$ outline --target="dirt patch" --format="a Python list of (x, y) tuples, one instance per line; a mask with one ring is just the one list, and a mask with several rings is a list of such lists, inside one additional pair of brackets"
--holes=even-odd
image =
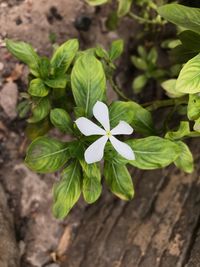
[(9, 7), (10, 6), (1, 7), (0, 12), (0, 30), (2, 37), (6, 37), (13, 38), (30, 42), (35, 48), (44, 53), (51, 49), (51, 44), (49, 38), (50, 34), (55, 33), (58, 41), (67, 39), (71, 37), (77, 37), (78, 34), (76, 30), (72, 25), (75, 18), (79, 14), (83, 7), (83, 2), (78, 0), (72, 1), (58, 0), (60, 1), (51, 1), (41, 0), (39, 1), (23, 1), (20, 5)]
[(16, 5), (18, 5), (22, 2), (26, 0), (10, 0), (4, 1), (6, 0), (1, 0), (0, 3), (1, 7), (7, 7), (5, 6), (12, 7)]

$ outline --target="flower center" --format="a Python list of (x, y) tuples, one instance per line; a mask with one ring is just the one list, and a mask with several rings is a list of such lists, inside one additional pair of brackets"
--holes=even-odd
[(112, 135), (110, 131), (107, 131), (106, 134), (107, 137), (111, 137)]

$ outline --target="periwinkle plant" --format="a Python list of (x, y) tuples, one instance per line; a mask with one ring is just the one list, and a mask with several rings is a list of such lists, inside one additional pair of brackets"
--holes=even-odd
[[(57, 218), (64, 218), (79, 199), (81, 192), (87, 204), (95, 202), (101, 195), (103, 177), (111, 192), (123, 200), (131, 200), (134, 195), (134, 188), (130, 172), (131, 166), (145, 170), (151, 170), (165, 167), (172, 163), (187, 173), (191, 173), (194, 167), (192, 155), (184, 139), (190, 137), (200, 136), (200, 80), (199, 76), (200, 64), (199, 56), (200, 48), (194, 51), (193, 44), (189, 43), (189, 37), (194, 36), (199, 37), (200, 30), (198, 25), (193, 23), (193, 17), (199, 18), (199, 10), (173, 4), (159, 8), (159, 13), (174, 23), (189, 29), (180, 34), (183, 47), (189, 44), (188, 48), (197, 54), (185, 64), (177, 80), (165, 83), (165, 90), (169, 92), (169, 99), (157, 100), (150, 103), (139, 104), (125, 96), (114, 81), (113, 76), (116, 67), (114, 61), (123, 53), (123, 40), (117, 40), (112, 43), (108, 52), (100, 46), (83, 51), (79, 51), (79, 44), (77, 39), (69, 40), (55, 50), (51, 59), (40, 57), (28, 43), (7, 40), (7, 47), (10, 52), (21, 61), (28, 65), (30, 72), (30, 81), (27, 93), (23, 93), (25, 103), (18, 109), (28, 118), (28, 133), (32, 141), (28, 147), (25, 162), (29, 168), (38, 173), (49, 173), (61, 170), (61, 177), (59, 182), (54, 185), (53, 192), (54, 197), (53, 212)], [(180, 120), (175, 129), (170, 129), (170, 125), (166, 125), (166, 118), (163, 118), (163, 127), (158, 126), (152, 119), (152, 111), (157, 112), (157, 109), (172, 106), (177, 108), (187, 108), (186, 117), (184, 112), (179, 116)], [(49, 137), (48, 133), (52, 128), (56, 128), (65, 134), (71, 136), (71, 141), (66, 142)], [(108, 105), (107, 94), (107, 86), (108, 82), (119, 96), (119, 100)], [(184, 20), (186, 15), (188, 19), (186, 25)], [(119, 134), (119, 140), (114, 137)]]

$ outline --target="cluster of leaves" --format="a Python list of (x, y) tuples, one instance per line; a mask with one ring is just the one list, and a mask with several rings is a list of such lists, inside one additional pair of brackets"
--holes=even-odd
[[(186, 113), (189, 120), (192, 124), (192, 127), (195, 133), (200, 133), (200, 74), (199, 76), (200, 68), (200, 17), (199, 19), (200, 9), (198, 8), (194, 8), (188, 7), (178, 4), (169, 4), (159, 8), (159, 13), (166, 19), (171, 22), (175, 24), (182, 29), (178, 36), (180, 40), (180, 44), (174, 48), (173, 53), (180, 62), (185, 63), (179, 75), (177, 80), (173, 79), (163, 83), (164, 90), (165, 89), (170, 97), (175, 98), (179, 98), (188, 97), (188, 101)], [(189, 129), (185, 133), (187, 136), (189, 133)]]
[(139, 45), (137, 49), (138, 55), (138, 56), (132, 55), (131, 60), (134, 66), (139, 70), (140, 74), (134, 78), (132, 86), (134, 93), (137, 94), (141, 92), (151, 80), (155, 80), (158, 84), (162, 84), (162, 85), (165, 90), (165, 85), (164, 83), (164, 87), (162, 83), (166, 78), (170, 78), (170, 81), (174, 79), (171, 78), (177, 77), (180, 71), (182, 65), (180, 64), (173, 64), (167, 69), (160, 66), (159, 67), (158, 60), (158, 52), (156, 48), (157, 47), (152, 47), (149, 51), (143, 46)]
[[(119, 20), (124, 17), (128, 16), (134, 20), (136, 20), (138, 23), (143, 24), (146, 26), (149, 24), (156, 25), (161, 25), (165, 24), (165, 22), (157, 12), (157, 8), (158, 8), (156, 0), (152, 1), (146, 0), (115, 0), (114, 3), (118, 4), (117, 5), (116, 10), (112, 11), (109, 15), (106, 22), (106, 25), (109, 30), (114, 30), (118, 25)], [(85, 0), (89, 5), (93, 6), (97, 6), (112, 2), (111, 0)], [(165, 3), (166, 1), (167, 0), (162, 0), (158, 2), (160, 5)], [(135, 6), (137, 12), (132, 12)], [(138, 11), (139, 9), (139, 15), (137, 15)]]
[[(83, 116), (91, 118), (94, 104), (98, 101), (107, 102), (106, 91), (106, 80), (111, 80), (115, 66), (113, 61), (119, 57), (123, 50), (123, 42), (119, 40), (113, 42), (108, 52), (101, 47), (82, 51), (78, 51), (78, 40), (72, 39), (58, 47), (50, 60), (46, 58), (39, 57), (31, 46), (23, 42), (7, 41), (7, 46), (10, 52), (20, 60), (28, 65), (31, 74), (27, 97), (31, 104), (32, 115), (28, 120), (29, 124), (34, 124), (40, 122), (40, 131), (32, 135), (33, 141), (28, 147), (25, 162), (32, 170), (41, 173), (48, 173), (61, 170), (61, 180), (53, 187), (54, 198), (53, 213), (58, 218), (64, 218), (77, 201), (82, 193), (86, 203), (93, 203), (99, 198), (102, 188), (101, 176), (104, 175), (106, 183), (113, 194), (125, 200), (129, 200), (135, 195), (131, 177), (126, 165), (131, 165), (141, 169), (155, 169), (164, 167), (173, 162), (179, 167), (188, 172), (192, 171), (193, 165), (192, 156), (186, 145), (181, 141), (179, 132), (169, 133), (164, 137), (157, 136), (157, 131), (154, 126), (151, 113), (140, 105), (133, 101), (115, 101), (109, 107), (111, 128), (116, 126), (120, 120), (126, 121), (143, 137), (138, 139), (134, 138), (126, 141), (134, 151), (136, 159), (132, 161), (128, 161), (123, 158), (107, 143), (105, 150), (103, 172), (98, 163), (87, 164), (84, 159), (84, 152), (90, 143), (97, 139), (97, 137), (87, 137), (82, 135), (73, 122), (76, 118)], [(51, 138), (46, 135), (47, 131), (45, 121), (51, 126), (47, 129), (55, 127), (64, 133), (72, 136), (71, 141), (65, 142)], [(67, 97), (71, 91), (72, 98)], [(58, 97), (62, 101), (57, 101)]]
[[(151, 170), (165, 167), (172, 163), (186, 172), (191, 173), (194, 167), (193, 158), (189, 148), (183, 140), (187, 137), (200, 136), (200, 80), (199, 76), (200, 62), (198, 43), (200, 39), (200, 10), (186, 7), (176, 4), (170, 4), (159, 8), (159, 14), (168, 20), (186, 29), (179, 34), (180, 39), (179, 50), (189, 51), (187, 55), (192, 57), (184, 66), (177, 80), (171, 79), (164, 82), (163, 86), (170, 98), (163, 101), (156, 101), (150, 105), (141, 105), (131, 100), (127, 101), (115, 101), (109, 105), (109, 112), (111, 128), (115, 127), (121, 120), (126, 122), (134, 128), (137, 138), (131, 138), (124, 141), (131, 147), (135, 154), (135, 160), (126, 160), (115, 151), (109, 142), (106, 143), (103, 166), (99, 163), (87, 164), (84, 158), (84, 153), (87, 147), (99, 137), (97, 136), (83, 136), (76, 126), (74, 120), (83, 116), (92, 120), (92, 110), (97, 101), (107, 102), (107, 82), (123, 98), (123, 93), (116, 89), (117, 85), (113, 82), (113, 75), (115, 68), (114, 62), (123, 52), (123, 40), (114, 40), (108, 52), (100, 46), (83, 51), (79, 51), (79, 44), (77, 39), (69, 40), (55, 50), (51, 59), (40, 57), (28, 43), (7, 40), (7, 48), (18, 59), (28, 65), (30, 72), (30, 80), (28, 91), (22, 95), (26, 98), (19, 106), (20, 114), (24, 115), (28, 110), (31, 115), (28, 119), (30, 136), (33, 141), (28, 147), (25, 161), (29, 168), (39, 173), (49, 173), (61, 170), (61, 179), (54, 185), (53, 192), (54, 197), (53, 212), (57, 218), (64, 218), (79, 199), (81, 193), (86, 203), (93, 203), (100, 197), (102, 188), (102, 177), (104, 177), (107, 185), (111, 192), (123, 200), (130, 200), (134, 195), (134, 189), (130, 172), (127, 165), (146, 170)], [(150, 111), (168, 105), (182, 108), (183, 119), (177, 129), (158, 129), (155, 125)], [(132, 57), (134, 65), (144, 71), (143, 80), (143, 86), (151, 76), (157, 77), (161, 70), (156, 68), (157, 58), (157, 51), (153, 48), (148, 54), (143, 47), (138, 47), (139, 57)], [(68, 142), (55, 139), (50, 137), (49, 132), (51, 128), (56, 128), (65, 134), (71, 136)], [(96, 4), (101, 4), (108, 1), (98, 0), (87, 0)], [(132, 1), (118, 1), (122, 4), (127, 3), (131, 4)], [(191, 44), (191, 38), (195, 41)], [(187, 114), (189, 120), (185, 119)]]
[(131, 60), (134, 65), (138, 70), (142, 71), (142, 74), (139, 75), (135, 78), (134, 78), (132, 86), (133, 88), (134, 93), (140, 93), (144, 88), (147, 84), (150, 79), (161, 80), (166, 76), (167, 71), (160, 68), (159, 68), (157, 63), (158, 57), (158, 53), (155, 47), (152, 47), (150, 51), (148, 53), (146, 50), (144, 46), (138, 46), (137, 50), (139, 56), (132, 55)]
[(27, 120), (30, 124), (27, 129), (28, 134), (31, 139), (33, 139), (39, 135), (46, 133), (50, 128), (51, 126), (49, 122), (48, 117), (52, 108), (56, 107), (56, 105), (60, 106), (60, 99), (67, 96), (66, 88), (68, 87), (70, 76), (70, 66), (78, 50), (79, 45), (77, 39), (72, 39), (57, 48), (50, 60), (45, 57), (40, 57), (29, 44), (22, 42), (17, 42), (10, 40), (6, 42), (8, 50), (17, 58), (29, 66), (30, 73), (29, 78), (30, 81), (27, 93), (23, 93), (22, 97), (26, 99), (20, 103), (18, 107), (19, 114), (22, 118), (27, 116), (27, 113), (31, 113), (31, 117)]
[[(145, 34), (152, 31), (152, 28), (156, 25), (159, 27), (164, 25), (166, 23), (157, 12), (158, 6), (158, 1), (140, 0), (117, 0), (117, 11), (112, 11), (107, 20), (106, 25), (109, 30), (115, 30), (118, 24), (119, 19), (126, 16), (135, 20), (144, 26), (142, 33), (138, 34), (135, 39), (138, 39), (138, 41), (145, 39)], [(134, 78), (132, 86), (134, 94), (137, 94), (141, 92), (151, 80), (155, 80), (160, 84), (164, 79), (171, 77), (177, 77), (179, 69), (174, 66), (168, 71), (165, 70), (157, 65), (158, 59), (158, 53), (156, 47), (149, 49), (142, 45), (139, 45), (137, 48), (138, 55), (134, 55), (130, 58), (133, 64), (139, 71), (138, 75)], [(109, 0), (86, 0), (87, 3), (93, 6), (97, 6), (113, 2)], [(166, 0), (159, 1), (159, 5), (165, 4)], [(174, 75), (174, 70), (176, 72)]]
[[(127, 16), (135, 20), (139, 23), (142, 23), (144, 27), (144, 31), (135, 37), (139, 42), (147, 37), (145, 36), (149, 31), (156, 30), (155, 25), (157, 25), (159, 31), (160, 26), (164, 26), (166, 22), (160, 15), (157, 11), (158, 7), (158, 1), (140, 0), (118, 0), (117, 11), (112, 12), (110, 16), (108, 17), (106, 25), (108, 26), (108, 29), (113, 30), (117, 26), (119, 18)], [(158, 52), (156, 47), (152, 47), (149, 49), (142, 45), (139, 45), (137, 48), (138, 55), (134, 55), (130, 58), (133, 64), (139, 71), (138, 75), (134, 78), (132, 86), (134, 94), (138, 94), (148, 85), (149, 81), (153, 80), (161, 84), (165, 79), (170, 78), (177, 77), (180, 70), (180, 65), (176, 64), (173, 65), (167, 70), (162, 67), (158, 65)], [(95, 6), (101, 5), (106, 3), (110, 3), (113, 1), (105, 0), (86, 0), (90, 5)], [(164, 1), (159, 1), (159, 5), (163, 4), (167, 1), (163, 0)], [(133, 12), (135, 8), (136, 12)], [(165, 41), (168, 42), (168, 40)]]

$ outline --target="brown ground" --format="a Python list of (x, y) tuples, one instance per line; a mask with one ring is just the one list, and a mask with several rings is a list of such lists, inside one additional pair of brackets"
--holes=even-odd
[[(24, 90), (27, 84), (27, 70), (8, 54), (4, 46), (4, 38), (8, 37), (30, 42), (42, 54), (49, 55), (53, 49), (49, 37), (51, 33), (56, 33), (58, 44), (72, 37), (78, 37), (82, 47), (89, 47), (97, 43), (107, 46), (111, 41), (119, 36), (128, 40), (134, 33), (132, 23), (125, 19), (118, 32), (107, 33), (103, 24), (107, 13), (106, 7), (97, 14), (94, 8), (89, 7), (80, 0), (12, 0), (4, 1), (0, 0), (0, 267), (117, 267), (196, 267), (200, 266), (200, 255), (199, 251), (200, 239), (199, 223), (200, 219), (200, 193), (199, 166), (196, 166), (196, 171), (191, 175), (185, 175), (172, 167), (161, 171), (143, 172), (133, 169), (133, 179), (136, 191), (136, 196), (134, 200), (128, 203), (121, 201), (113, 196), (105, 189), (102, 197), (97, 203), (91, 206), (87, 205), (81, 200), (66, 219), (62, 221), (55, 220), (51, 214), (52, 186), (59, 175), (37, 175), (26, 168), (23, 163), (26, 143), (24, 136), (25, 121), (17, 118), (15, 110), (16, 103), (19, 99), (18, 92)], [(92, 24), (88, 32), (78, 31), (74, 26), (74, 21), (82, 15), (86, 15), (91, 18)], [(192, 145), (194, 152), (198, 155), (198, 147), (194, 141)], [(120, 69), (123, 73), (127, 69), (126, 65), (121, 64)]]

